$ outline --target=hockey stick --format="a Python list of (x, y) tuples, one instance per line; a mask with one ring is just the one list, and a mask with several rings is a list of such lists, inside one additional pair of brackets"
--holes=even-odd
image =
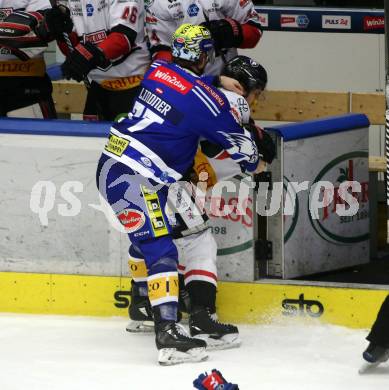
[[(74, 50), (74, 47), (72, 43), (69, 35), (67, 32), (63, 32), (62, 35), (68, 49), (71, 54)], [(91, 88), (91, 84), (86, 75), (83, 80), (84, 83), (87, 89), (89, 89)], [(57, 6), (59, 5), (57, 0), (50, 0), (52, 7)]]

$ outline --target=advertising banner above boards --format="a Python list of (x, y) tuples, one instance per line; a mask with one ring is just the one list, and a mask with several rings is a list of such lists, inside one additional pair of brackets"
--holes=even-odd
[(275, 31), (324, 32), (378, 34), (384, 34), (384, 14), (383, 10), (368, 10), (364, 9), (358, 10), (333, 9), (329, 8), (313, 8), (265, 7), (256, 7), (256, 10), (259, 14), (261, 23), (264, 30)]

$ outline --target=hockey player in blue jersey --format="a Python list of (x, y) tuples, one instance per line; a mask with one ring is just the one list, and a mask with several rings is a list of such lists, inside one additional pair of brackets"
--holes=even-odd
[(255, 172), (260, 164), (257, 148), (249, 132), (245, 130), (236, 122), (224, 95), (200, 77), (206, 65), (213, 46), (209, 31), (205, 27), (184, 24), (174, 33), (172, 47), (174, 63), (154, 62), (144, 78), (132, 112), (126, 120), (114, 125), (111, 129), (109, 139), (98, 164), (97, 183), (100, 191), (111, 206), (118, 219), (126, 230), (133, 245), (144, 257), (148, 272), (148, 292), (153, 311), (159, 363), (164, 365), (192, 361), (201, 361), (207, 357), (205, 351), (206, 343), (202, 340), (190, 338), (177, 324), (178, 278), (177, 268), (178, 254), (171, 236), (171, 229), (165, 211), (169, 184), (179, 181), (191, 167), (201, 137), (220, 145), (246, 172)]
[[(189, 209), (179, 214), (174, 214), (171, 223), (173, 230), (174, 243), (178, 249), (179, 259), (179, 309), (189, 314), (189, 328), (191, 336), (204, 339), (207, 344), (207, 350), (234, 348), (240, 345), (239, 329), (235, 326), (218, 320), (216, 309), (216, 295), (218, 283), (217, 260), (217, 245), (210, 230), (206, 213), (196, 213), (196, 195)], [(256, 136), (256, 144), (263, 163), (271, 163), (275, 154), (275, 146), (269, 135), (257, 128), (251, 119), (249, 106), (266, 87), (267, 81), (267, 71), (253, 59), (245, 56), (238, 56), (226, 63), (221, 75), (227, 76), (239, 81), (244, 90), (244, 97), (221, 88), (228, 101), (237, 121)], [(199, 196), (198, 203), (202, 203), (203, 193), (198, 194), (199, 188), (206, 184), (207, 190), (213, 187), (217, 181), (225, 180), (242, 173), (239, 164), (235, 163), (221, 147), (202, 139), (193, 164), (193, 175), (189, 178), (191, 182), (179, 188), (183, 193), (187, 192), (187, 197), (193, 196), (193, 187)], [(147, 295), (147, 270), (141, 255), (130, 247), (129, 265), (130, 275), (132, 276), (131, 301), (129, 308), (130, 321), (125, 329), (130, 332), (153, 332), (154, 325), (151, 308)], [(201, 177), (207, 177), (206, 183), (196, 184)], [(174, 192), (170, 186), (169, 197)]]

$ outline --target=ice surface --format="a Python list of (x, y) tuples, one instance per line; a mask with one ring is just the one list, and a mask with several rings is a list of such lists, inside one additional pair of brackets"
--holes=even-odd
[(111, 390), (181, 390), (192, 389), (192, 382), (201, 372), (215, 368), (219, 369), (228, 380), (238, 384), (241, 390), (389, 390), (389, 364), (384, 364), (372, 372), (363, 376), (357, 375), (361, 363), (361, 354), (366, 346), (366, 331), (354, 330), (331, 326), (276, 325), (258, 326), (240, 326), (243, 343), (240, 349), (211, 352), (208, 362), (159, 367), (156, 361), (157, 355), (152, 335), (136, 335), (125, 332), (126, 318), (93, 318), (0, 314), (0, 390)]

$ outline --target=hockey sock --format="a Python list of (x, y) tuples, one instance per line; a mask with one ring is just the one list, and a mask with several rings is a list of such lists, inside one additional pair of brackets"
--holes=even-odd
[(188, 290), (192, 308), (200, 306), (201, 307), (208, 307), (211, 313), (216, 313), (216, 288), (214, 284), (208, 282), (202, 281), (190, 281), (186, 286), (187, 290)]

